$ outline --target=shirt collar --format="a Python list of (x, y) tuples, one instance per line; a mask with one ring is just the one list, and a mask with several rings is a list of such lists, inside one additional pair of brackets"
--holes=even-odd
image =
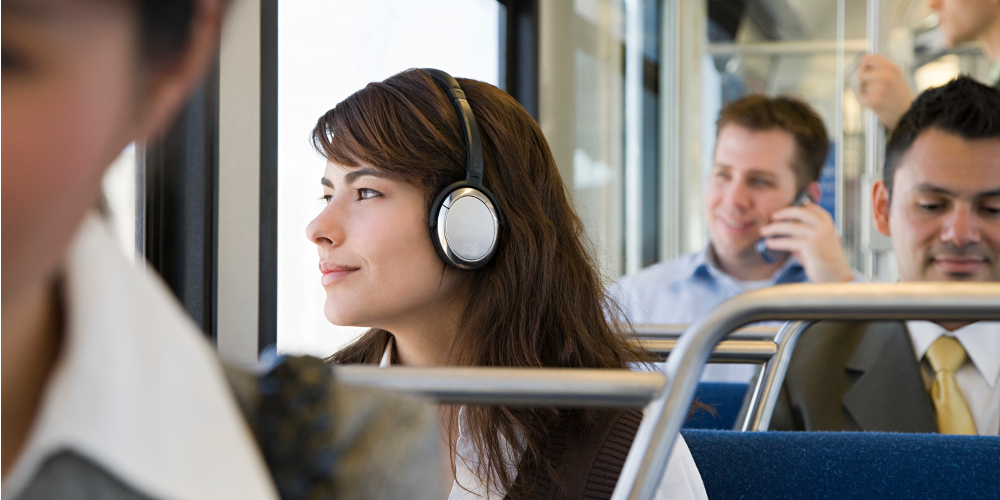
[(982, 321), (970, 324), (950, 332), (939, 325), (928, 321), (906, 321), (917, 360), (922, 360), (924, 355), (932, 343), (943, 334), (955, 337), (963, 346), (974, 366), (984, 378), (990, 387), (994, 387), (1000, 377), (1000, 322)]
[(1000, 85), (1000, 59), (992, 62), (987, 71), (988, 76), (986, 82), (988, 84), (995, 87)]
[(92, 214), (86, 218), (69, 251), (65, 266), (64, 293), (67, 324), (60, 357), (47, 385), (27, 444), (3, 483), (3, 497), (14, 497), (28, 484), (48, 457), (65, 449), (80, 454), (145, 495), (157, 498), (194, 499), (269, 499), (278, 498), (268, 470), (236, 404), (217, 358), (201, 333), (170, 296), (153, 271), (133, 267), (124, 258), (103, 222)]
[(390, 336), (382, 357), (378, 366), (383, 368), (391, 366), (391, 360), (394, 347), (394, 337)]
[[(710, 241), (701, 251), (697, 253), (692, 261), (689, 273), (693, 277), (700, 274), (717, 279), (726, 279), (735, 281), (733, 277), (729, 275), (717, 267), (715, 253)], [(801, 278), (795, 277), (799, 274), (804, 274), (804, 269), (794, 256), (789, 256), (786, 260), (772, 275), (770, 279), (772, 284), (804, 281), (804, 277)]]

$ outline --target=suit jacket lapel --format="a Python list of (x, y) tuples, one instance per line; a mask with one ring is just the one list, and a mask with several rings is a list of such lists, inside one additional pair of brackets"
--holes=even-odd
[(915, 358), (907, 332), (903, 323), (895, 322), (870, 323), (862, 339), (844, 369), (856, 380), (843, 398), (844, 407), (862, 429), (868, 431), (921, 432), (938, 432), (932, 403), (922, 381), (919, 365)]

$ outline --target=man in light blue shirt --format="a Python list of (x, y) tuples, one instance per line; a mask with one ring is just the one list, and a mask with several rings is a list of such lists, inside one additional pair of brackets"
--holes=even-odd
[[(622, 278), (611, 288), (610, 293), (618, 300), (627, 319), (633, 323), (688, 324), (698, 320), (726, 299), (747, 291), (785, 283), (812, 282), (845, 282), (855, 279), (830, 215), (816, 203), (805, 201), (802, 206), (791, 206), (804, 192), (813, 200), (819, 199), (820, 191), (818, 180), (829, 146), (826, 130), (819, 116), (805, 103), (786, 97), (770, 98), (756, 94), (731, 103), (722, 109), (718, 120), (715, 156), (706, 194), (706, 214), (711, 241), (702, 251), (657, 264)], [(708, 365), (703, 380), (748, 381), (753, 372), (753, 365)], [(763, 237), (768, 251), (760, 252), (757, 244)]]

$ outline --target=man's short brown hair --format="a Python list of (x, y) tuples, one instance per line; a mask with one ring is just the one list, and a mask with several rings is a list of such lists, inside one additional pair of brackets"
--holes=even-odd
[(782, 96), (772, 98), (762, 95), (753, 95), (728, 103), (720, 112), (717, 122), (717, 135), (725, 126), (733, 124), (738, 125), (749, 130), (761, 132), (775, 129), (784, 130), (793, 136), (796, 147), (796, 154), (791, 166), (796, 177), (797, 189), (802, 190), (810, 183), (818, 180), (829, 150), (829, 139), (821, 118), (810, 106), (794, 98)]

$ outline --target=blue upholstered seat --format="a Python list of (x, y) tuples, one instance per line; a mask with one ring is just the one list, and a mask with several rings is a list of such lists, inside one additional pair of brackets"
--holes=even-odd
[(889, 499), (1000, 499), (1000, 438), (995, 437), (859, 432), (744, 432), (701, 430), (683, 430), (683, 434), (703, 478), (709, 498), (713, 500), (769, 498)]
[(728, 430), (733, 428), (748, 388), (748, 384), (742, 383), (715, 383), (703, 382), (698, 385), (695, 400), (705, 404), (713, 408), (715, 414), (702, 410), (696, 411), (685, 420), (684, 428), (699, 429), (711, 429)]

